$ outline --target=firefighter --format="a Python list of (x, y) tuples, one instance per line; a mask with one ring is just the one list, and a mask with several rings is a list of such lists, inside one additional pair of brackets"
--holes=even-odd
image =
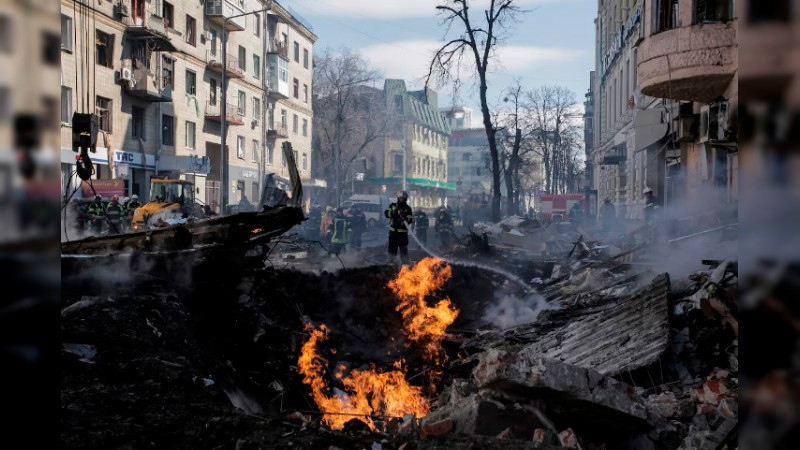
[(117, 233), (122, 233), (122, 221), (125, 215), (124, 207), (119, 202), (119, 195), (113, 195), (111, 200), (106, 207), (106, 215), (108, 219), (110, 232)]
[(404, 264), (408, 259), (408, 230), (407, 225), (413, 224), (413, 213), (412, 208), (407, 204), (408, 196), (408, 192), (400, 190), (397, 195), (397, 201), (391, 204), (384, 212), (384, 216), (390, 221), (389, 234), (389, 245), (388, 252), (392, 260), (397, 255), (399, 249), (400, 257)]
[(330, 206), (326, 206), (325, 213), (322, 217), (320, 223), (320, 237), (324, 239), (328, 236), (328, 229), (333, 220), (334, 212)]
[(102, 226), (105, 216), (105, 209), (100, 196), (96, 195), (93, 203), (89, 205), (89, 206), (87, 211), (90, 217), (91, 223), (91, 232), (96, 235), (100, 234), (102, 230)]
[(364, 213), (354, 204), (350, 207), (349, 218), (352, 232), (350, 242), (351, 248), (357, 250), (361, 250), (362, 240), (362, 235), (367, 226), (366, 217)]
[(656, 218), (656, 216), (660, 211), (660, 201), (653, 193), (652, 189), (646, 186), (643, 192), (645, 199), (644, 216), (645, 224), (648, 225), (654, 224), (653, 223)]
[(440, 243), (440, 247), (444, 249), (449, 248), (452, 243), (452, 239), (454, 234), (454, 227), (453, 218), (449, 211), (443, 206), (439, 208), (436, 218), (435, 229), (439, 235)]
[(330, 240), (329, 255), (339, 255), (345, 247), (349, 235), (352, 229), (350, 222), (340, 206), (336, 211), (328, 230), (329, 240)]
[(427, 245), (427, 233), (429, 225), (429, 220), (426, 213), (421, 210), (417, 210), (414, 214), (414, 223), (412, 228), (415, 234), (422, 245)]
[(138, 199), (138, 195), (137, 194), (133, 194), (126, 208), (128, 217), (132, 217), (132, 216), (135, 211), (135, 210), (141, 206), (141, 204)]

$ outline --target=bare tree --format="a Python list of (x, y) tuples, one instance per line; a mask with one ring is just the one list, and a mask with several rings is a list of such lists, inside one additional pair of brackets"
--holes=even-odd
[[(430, 65), (426, 85), (435, 77), (442, 83), (452, 82), (456, 90), (460, 84), (462, 63), (470, 63), (474, 72), (466, 76), (473, 79), (476, 73), (484, 127), (486, 131), (492, 165), (493, 184), (492, 211), (492, 219), (496, 222), (500, 220), (501, 182), (501, 174), (500, 157), (495, 136), (497, 131), (490, 112), (487, 100), (487, 73), (496, 48), (503, 39), (507, 26), (521, 10), (517, 7), (514, 0), (489, 0), (489, 4), (482, 15), (471, 15), (470, 0), (443, 0), (435, 7), (443, 16), (443, 23), (446, 27), (445, 43), (435, 52)], [(458, 36), (452, 39), (446, 37), (454, 27), (458, 32)]]
[(534, 147), (541, 153), (545, 171), (544, 188), (545, 193), (554, 193), (565, 192), (566, 188), (564, 183), (569, 155), (576, 142), (579, 131), (579, 125), (570, 120), (579, 116), (575, 109), (577, 105), (574, 93), (564, 87), (556, 86), (543, 86), (527, 92), (527, 99), (526, 103), (533, 128)]
[(330, 186), (334, 187), (336, 205), (342, 202), (342, 192), (350, 181), (345, 175), (349, 173), (353, 163), (374, 142), (383, 137), (387, 126), (387, 116), (385, 112), (385, 105), (377, 89), (371, 87), (381, 78), (381, 74), (370, 66), (368, 62), (358, 53), (349, 49), (344, 48), (336, 51), (328, 49), (314, 61), (314, 86), (313, 147), (316, 158), (315, 165)]

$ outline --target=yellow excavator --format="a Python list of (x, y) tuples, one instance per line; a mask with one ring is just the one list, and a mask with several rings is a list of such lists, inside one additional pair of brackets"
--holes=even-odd
[(149, 201), (135, 210), (132, 219), (132, 231), (142, 231), (148, 229), (161, 228), (178, 223), (194, 212), (194, 186), (192, 182), (176, 179), (151, 179)]

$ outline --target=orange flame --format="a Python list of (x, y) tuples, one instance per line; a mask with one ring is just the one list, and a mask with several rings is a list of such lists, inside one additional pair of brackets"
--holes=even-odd
[(420, 261), (412, 268), (405, 266), (401, 269), (396, 279), (389, 282), (388, 286), (399, 297), (400, 301), (396, 308), (402, 316), (404, 330), (410, 340), (423, 346), (427, 360), (434, 363), (440, 363), (444, 361), (445, 355), (440, 343), (447, 327), (454, 322), (459, 312), (452, 304), (449, 298), (445, 297), (432, 307), (427, 304), (426, 297), (430, 295), (442, 287), (452, 277), (452, 268), (440, 259), (428, 257)]
[(299, 373), (304, 376), (303, 382), (311, 387), (311, 395), (318, 406), (325, 414), (322, 421), (334, 429), (341, 429), (346, 422), (358, 415), (363, 415), (357, 418), (363, 421), (372, 429), (376, 429), (372, 416), (376, 415), (394, 417), (401, 417), (412, 412), (416, 417), (424, 417), (429, 411), (430, 407), (420, 388), (409, 384), (405, 379), (405, 372), (400, 361), (395, 363), (396, 370), (378, 371), (374, 366), (367, 370), (352, 370), (348, 375), (344, 375), (345, 365), (339, 365), (334, 375), (344, 385), (344, 392), (339, 391), (329, 395), (330, 389), (324, 377), (327, 361), (317, 354), (317, 344), (327, 339), (328, 330), (325, 325), (315, 328), (307, 323), (306, 330), (311, 332), (310, 338), (303, 344), (298, 362)]

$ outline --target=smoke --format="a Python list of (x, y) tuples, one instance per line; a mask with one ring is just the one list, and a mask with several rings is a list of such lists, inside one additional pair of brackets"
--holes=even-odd
[(484, 319), (486, 323), (494, 326), (499, 329), (504, 329), (524, 324), (535, 322), (542, 311), (555, 308), (548, 304), (543, 297), (537, 294), (533, 294), (524, 298), (520, 298), (510, 295), (504, 295), (498, 298), (496, 302), (489, 306), (484, 313)]

